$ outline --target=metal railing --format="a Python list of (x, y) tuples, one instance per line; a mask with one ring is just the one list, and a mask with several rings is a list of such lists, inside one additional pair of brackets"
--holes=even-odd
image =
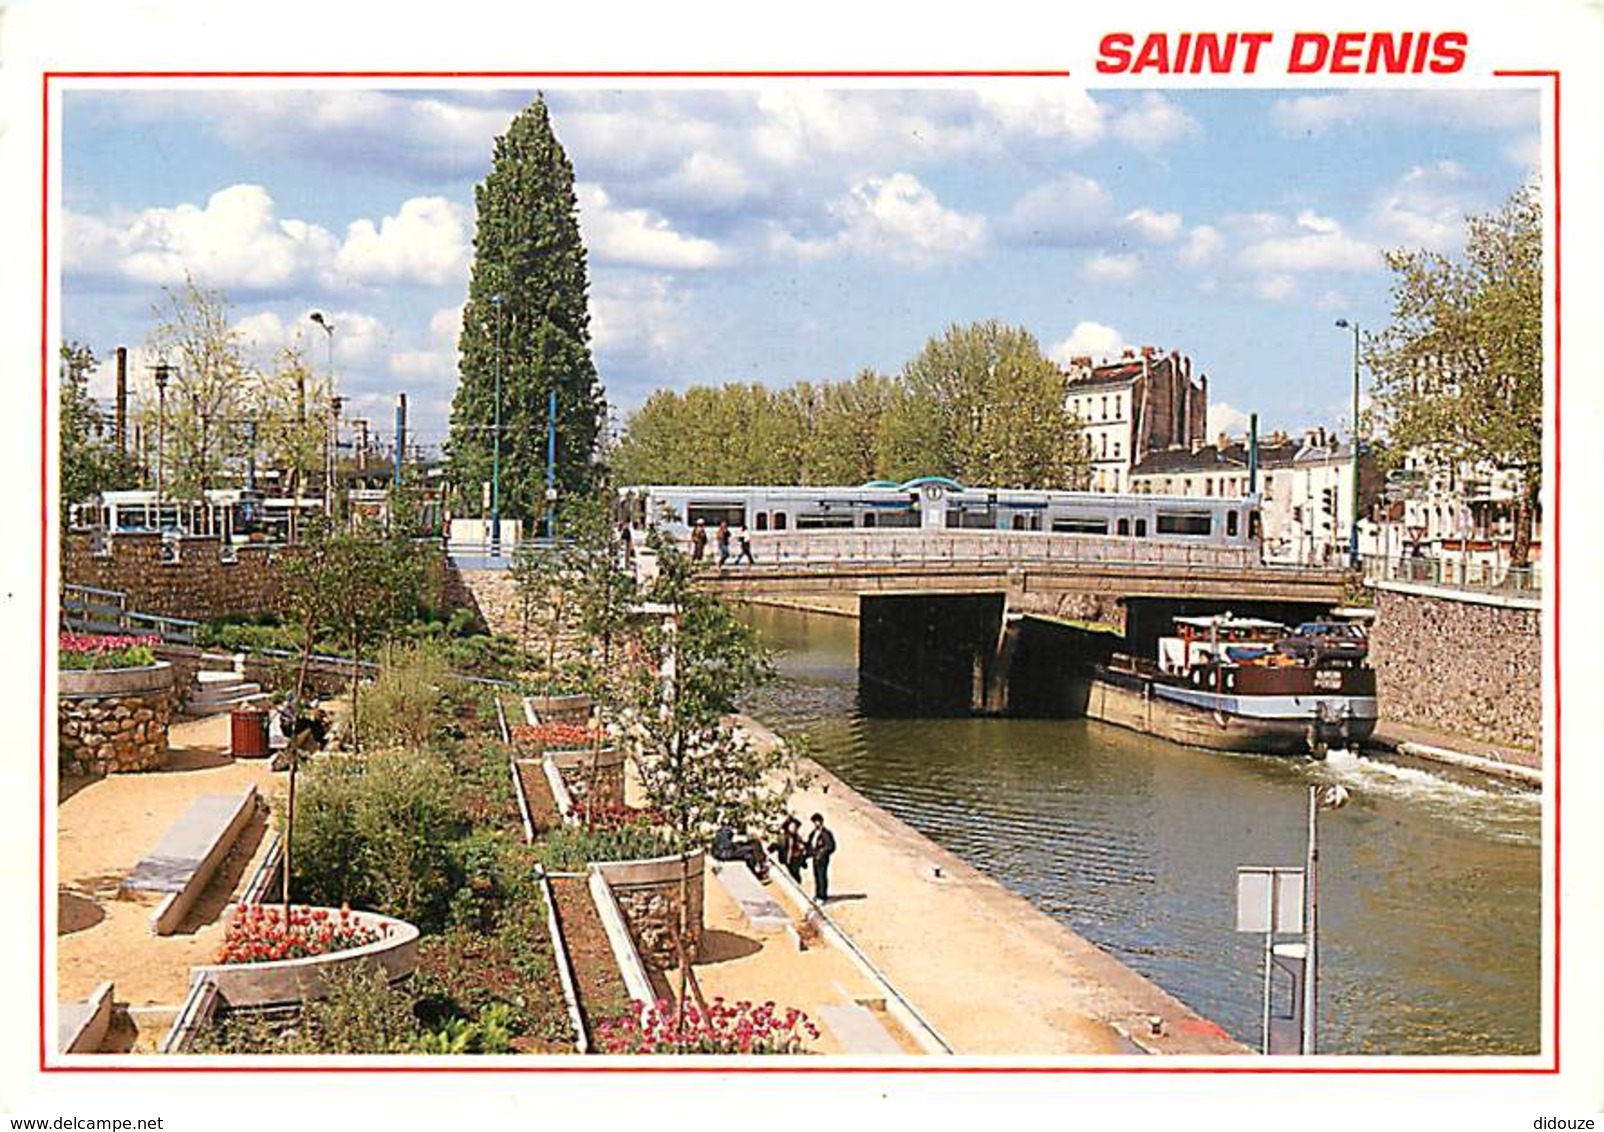
[(63, 628), (77, 632), (106, 633), (125, 633), (143, 636), (156, 636), (164, 643), (192, 645), (201, 622), (195, 620), (165, 616), (128, 609), (126, 593), (64, 582), (60, 590), (61, 624)]
[(1416, 584), (1469, 592), (1540, 598), (1543, 588), (1542, 568), (1536, 566), (1514, 568), (1474, 559), (1466, 560), (1455, 556), (1407, 557), (1362, 556), (1363, 573), (1367, 582)]

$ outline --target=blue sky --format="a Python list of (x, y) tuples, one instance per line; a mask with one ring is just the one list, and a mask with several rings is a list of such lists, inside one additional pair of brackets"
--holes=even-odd
[[(892, 373), (949, 323), (991, 318), (1028, 327), (1058, 359), (1149, 344), (1186, 353), (1208, 377), (1214, 424), (1235, 429), (1252, 409), (1266, 428), (1338, 423), (1350, 394), (1351, 339), (1332, 324), (1340, 316), (1380, 327), (1390, 310), (1383, 249), (1406, 246), (1456, 252), (1466, 214), (1489, 211), (1532, 174), (1539, 157), (1539, 97), (1531, 91), (1089, 91), (1065, 81), (998, 80), (936, 89), (845, 88), (795, 83), (736, 89), (547, 89), (555, 127), (574, 164), (590, 266), (592, 325), (598, 370), (621, 419), (655, 388), (713, 382), (846, 378), (865, 366)], [(455, 344), (471, 252), (474, 186), (487, 173), (494, 138), (534, 93), (530, 89), (313, 89), (289, 83), (241, 90), (68, 89), (62, 105), (62, 330), (105, 355), (126, 344), (142, 373), (153, 304), (187, 272), (225, 293), (260, 360), (299, 337), (321, 368), (326, 344), (306, 314), (321, 309), (335, 322), (338, 379), (356, 414), (387, 423), (396, 392), (408, 392), (423, 440), (441, 439), (456, 378)], [(94, 391), (110, 392), (105, 368)]]

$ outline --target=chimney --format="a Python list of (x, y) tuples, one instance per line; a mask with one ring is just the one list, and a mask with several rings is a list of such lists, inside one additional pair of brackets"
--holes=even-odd
[(1092, 359), (1090, 355), (1078, 355), (1071, 358), (1070, 361), (1072, 367), (1089, 368), (1092, 363)]
[(1154, 347), (1150, 345), (1145, 345), (1140, 348), (1141, 355), (1145, 359), (1151, 359), (1155, 351)]
[(1133, 359), (1136, 355), (1134, 350), (1129, 347), (1125, 347), (1122, 351), (1122, 359)]
[(120, 454), (126, 454), (127, 424), (127, 347), (119, 346), (115, 349), (116, 361), (116, 382), (114, 432), (116, 448)]
[(1190, 444), (1190, 450), (1193, 455), (1199, 454), (1204, 446), (1204, 441), (1199, 438), (1193, 438)]
[(1217, 451), (1224, 452), (1230, 447), (1231, 441), (1229, 435), (1223, 431), (1218, 434), (1216, 442)]

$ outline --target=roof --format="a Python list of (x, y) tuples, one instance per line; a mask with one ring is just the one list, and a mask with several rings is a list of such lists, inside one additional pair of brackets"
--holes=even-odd
[[(1139, 357), (1121, 359), (1093, 366), (1089, 369), (1072, 369), (1069, 374), (1072, 393), (1082, 386), (1104, 387), (1130, 383), (1140, 378), (1144, 371), (1144, 359)], [(1155, 354), (1145, 360), (1150, 371), (1156, 375), (1164, 375), (1165, 371), (1176, 367), (1176, 354)]]
[[(1244, 470), (1248, 464), (1247, 445), (1235, 441), (1222, 449), (1212, 444), (1205, 445), (1196, 452), (1179, 448), (1151, 452), (1130, 472), (1133, 476)], [(1307, 459), (1296, 442), (1272, 445), (1260, 444), (1258, 452), (1258, 465), (1261, 470), (1290, 467), (1296, 459)]]

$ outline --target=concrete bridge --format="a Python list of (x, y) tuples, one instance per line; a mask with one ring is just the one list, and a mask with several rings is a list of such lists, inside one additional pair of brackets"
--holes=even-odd
[(754, 563), (730, 562), (718, 569), (716, 549), (710, 544), (714, 567), (702, 577), (707, 587), (736, 598), (829, 595), (859, 596), (1001, 594), (1009, 611), (1104, 623), (1124, 631), (1128, 613), (1137, 603), (1211, 602), (1269, 611), (1278, 606), (1299, 614), (1340, 604), (1349, 581), (1345, 571), (1264, 565), (1251, 548), (1186, 544), (1127, 538), (1037, 533), (880, 531), (753, 536)]

